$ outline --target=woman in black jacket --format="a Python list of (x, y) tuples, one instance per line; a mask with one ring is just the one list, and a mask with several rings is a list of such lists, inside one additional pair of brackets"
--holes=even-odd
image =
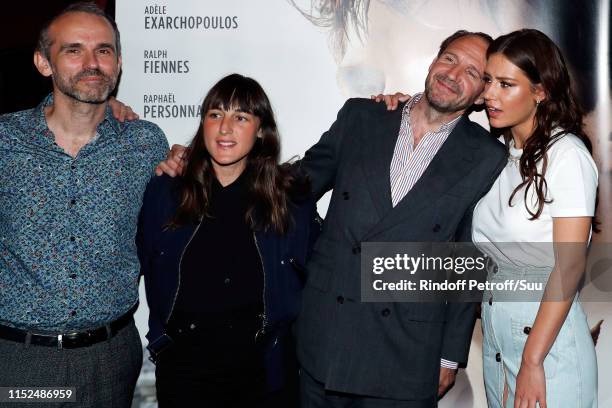
[(233, 74), (221, 79), (208, 93), (201, 107), (201, 124), (188, 150), (184, 175), (173, 180), (166, 176), (153, 178), (145, 193), (138, 238), (139, 250), (150, 312), (148, 340), (152, 358), (156, 363), (156, 386), (160, 407), (190, 406), (207, 407), (292, 407), (297, 405), (297, 370), (291, 326), (299, 310), (305, 260), (319, 230), (315, 204), (306, 181), (294, 174), (289, 166), (278, 164), (280, 149), (278, 132), (269, 100), (260, 85), (253, 79)]

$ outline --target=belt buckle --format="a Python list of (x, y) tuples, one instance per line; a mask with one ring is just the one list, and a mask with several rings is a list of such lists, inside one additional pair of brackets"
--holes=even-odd
[(58, 340), (58, 348), (61, 349), (69, 348), (73, 348), (78, 345), (79, 341), (80, 341), (79, 336), (80, 338), (81, 333), (77, 332), (67, 332), (69, 333), (64, 333), (57, 336)]

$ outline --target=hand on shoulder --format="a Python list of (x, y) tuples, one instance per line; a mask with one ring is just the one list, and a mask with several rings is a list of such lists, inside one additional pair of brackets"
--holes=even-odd
[(120, 122), (131, 121), (139, 119), (139, 115), (133, 111), (131, 107), (118, 100), (114, 97), (109, 97), (108, 103), (112, 111), (114, 117)]

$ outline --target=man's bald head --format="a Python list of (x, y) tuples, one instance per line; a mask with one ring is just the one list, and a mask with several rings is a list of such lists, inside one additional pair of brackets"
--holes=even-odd
[(50, 49), (54, 40), (50, 34), (50, 27), (59, 19), (69, 13), (85, 13), (98, 16), (104, 18), (112, 28), (115, 39), (115, 48), (117, 56), (121, 56), (120, 33), (114, 19), (92, 2), (83, 1), (75, 3), (67, 7), (60, 12), (44, 25), (39, 34), (36, 51), (40, 52), (48, 61), (50, 58)]

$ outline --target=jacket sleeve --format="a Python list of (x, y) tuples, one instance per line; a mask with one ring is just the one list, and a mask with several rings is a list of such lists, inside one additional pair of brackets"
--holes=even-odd
[(352, 104), (350, 98), (338, 113), (336, 121), (332, 125), (329, 130), (322, 135), (319, 141), (306, 152), (304, 157), (299, 163), (300, 169), (305, 171), (308, 175), (312, 184), (312, 190), (317, 200), (328, 191), (333, 189), (336, 175), (339, 166), (341, 153), (341, 148)]
[(296, 253), (300, 254), (297, 258), (291, 257), (290, 262), (298, 275), (302, 284), (305, 284), (307, 277), (307, 272), (306, 265), (312, 253), (314, 245), (321, 232), (322, 224), (322, 220), (317, 212), (316, 201), (311, 197), (304, 206), (304, 212), (299, 221), (301, 228), (299, 228), (302, 232), (298, 235)]
[[(443, 338), (441, 358), (446, 360), (463, 364), (467, 363), (467, 361), (471, 339), (476, 318), (476, 303), (469, 303), (449, 302), (446, 306), (446, 321)], [(456, 236), (456, 241), (461, 242), (472, 242), (471, 232), (473, 212), (477, 203), (489, 190), (506, 164), (507, 160), (504, 154), (495, 165), (491, 178), (484, 184), (483, 188), (479, 193), (478, 197), (466, 212), (461, 221)]]
[(152, 251), (152, 234), (151, 227), (153, 224), (153, 220), (155, 200), (154, 201), (155, 194), (154, 177), (149, 182), (144, 193), (142, 206), (139, 215), (138, 225), (136, 237), (136, 241), (138, 256), (140, 264), (140, 275), (145, 277), (149, 276), (150, 270), (150, 263)]
[(147, 213), (149, 210), (149, 197), (151, 194), (151, 183), (150, 181), (146, 188), (142, 202), (142, 206), (138, 215), (138, 228), (136, 231), (136, 247), (138, 251), (138, 259), (140, 262), (140, 275), (145, 277), (148, 273), (148, 263), (150, 251), (150, 248), (148, 248), (149, 242), (144, 238), (148, 236), (146, 229)]
[(146, 300), (149, 308), (149, 312), (148, 323), (149, 329), (146, 335), (147, 339), (151, 342), (155, 340), (163, 331), (162, 321), (160, 320), (159, 313), (155, 311), (159, 308), (159, 299), (157, 299), (151, 284), (154, 274), (153, 264), (154, 256), (155, 243), (158, 238), (159, 213), (161, 205), (164, 201), (160, 194), (162, 190), (159, 177), (153, 176), (146, 188), (140, 213), (136, 241), (140, 265), (140, 274), (144, 279)]

